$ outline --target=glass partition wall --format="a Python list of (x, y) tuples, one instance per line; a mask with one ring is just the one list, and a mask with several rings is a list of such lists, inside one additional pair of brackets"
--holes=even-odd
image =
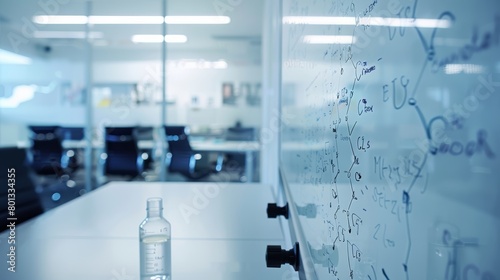
[[(97, 143), (95, 151), (97, 164), (95, 172), (96, 179), (99, 185), (112, 180), (159, 180), (162, 167), (152, 164), (160, 162), (162, 151), (156, 130), (162, 125), (163, 91), (162, 49), (164, 42), (163, 32), (165, 8), (163, 0), (136, 1), (132, 0), (121, 1), (92, 1), (92, 14), (100, 23), (92, 26), (92, 30), (106, 35), (92, 45), (92, 121), (96, 133), (95, 138)], [(126, 140), (121, 143), (114, 143), (112, 137), (119, 137)], [(127, 126), (129, 130), (119, 130)], [(115, 158), (122, 158), (117, 162)]]
[[(81, 139), (83, 131), (76, 129), (85, 127), (86, 82), (85, 77), (85, 24), (65, 25), (55, 25), (47, 15), (85, 15), (86, 9), (84, 1), (9, 1), (1, 0), (0, 5), (0, 147), (17, 147), (27, 151), (27, 161), (31, 167), (32, 178), (46, 208), (54, 207), (86, 192), (84, 182), (84, 151), (62, 146), (63, 137), (68, 136), (73, 132), (78, 133)], [(2, 161), (11, 160), (2, 157)], [(41, 127), (47, 128), (46, 132)]]
[[(240, 182), (259, 181), (259, 136), (261, 121), (262, 78), (261, 55), (263, 1), (208, 1), (191, 0), (187, 1), (168, 1), (167, 12), (168, 34), (186, 36), (186, 41), (182, 43), (167, 43), (167, 124), (172, 125), (189, 125), (191, 132), (191, 137), (194, 149), (223, 150), (224, 162), (221, 174), (214, 180)], [(211, 153), (212, 158), (217, 154)], [(206, 143), (198, 145), (202, 141)]]
[[(0, 146), (14, 146), (28, 150), (28, 161), (33, 161), (33, 139), (55, 137), (61, 142), (62, 158), (55, 163), (54, 174), (34, 174), (38, 189), (54, 206), (94, 189), (109, 180), (176, 180), (175, 176), (167, 172), (166, 146), (163, 125), (180, 125), (189, 127), (194, 148), (206, 149), (210, 159), (215, 161), (221, 153), (226, 163), (233, 166), (249, 164), (248, 155), (252, 155), (253, 170), (231, 179), (229, 175), (218, 179), (246, 182), (259, 180), (259, 129), (261, 122), (261, 45), (263, 1), (229, 1), (225, 3), (198, 0), (182, 1), (150, 0), (145, 1), (123, 0), (91, 1), (12, 1), (0, 0)], [(110, 135), (115, 127), (133, 127), (140, 160), (144, 166), (137, 174), (112, 174), (106, 165), (106, 127)], [(216, 145), (229, 140), (229, 127), (253, 128), (252, 138), (236, 136), (236, 140), (249, 140), (229, 147)], [(58, 127), (50, 136), (41, 135), (29, 127)]]
[[(228, 163), (231, 158), (221, 145), (215, 147), (209, 143), (225, 142), (228, 128), (238, 126), (253, 128), (255, 132), (252, 140), (258, 143), (258, 133), (261, 120), (260, 104), (262, 96), (260, 63), (262, 2), (258, 1), (252, 4), (243, 2), (222, 7), (215, 2), (195, 0), (185, 1), (172, 1), (154, 0), (150, 1), (120, 1), (118, 9), (112, 9), (113, 5), (108, 1), (94, 2), (92, 12), (96, 15), (104, 15), (133, 16), (126, 21), (134, 24), (95, 25), (92, 30), (105, 32), (109, 29), (116, 41), (93, 43), (93, 122), (100, 132), (97, 137), (103, 140), (105, 127), (125, 126), (138, 128), (139, 134), (137, 144), (144, 165), (140, 176), (134, 179), (153, 181), (161, 180), (174, 181), (186, 180), (185, 176), (167, 172), (169, 159), (166, 153), (164, 125), (189, 127), (192, 149), (202, 149), (204, 153), (198, 154), (211, 163), (216, 161), (221, 154)], [(258, 182), (258, 147), (250, 152), (253, 168), (248, 172), (253, 174), (230, 179), (228, 174), (223, 174), (226, 180), (247, 182), (250, 175)], [(233, 156), (233, 164), (244, 170), (248, 148), (233, 144), (232, 149), (243, 157)], [(102, 182), (114, 177), (103, 170)], [(166, 23), (165, 35), (163, 29), (163, 18)], [(162, 75), (165, 66), (166, 76)], [(165, 78), (166, 88), (162, 87)], [(206, 143), (201, 145), (195, 145), (200, 142)]]

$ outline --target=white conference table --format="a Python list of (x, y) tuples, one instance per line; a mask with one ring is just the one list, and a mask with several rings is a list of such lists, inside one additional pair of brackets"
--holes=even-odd
[[(254, 171), (254, 153), (260, 151), (260, 145), (258, 141), (231, 141), (211, 139), (202, 140), (200, 139), (194, 140), (195, 139), (189, 141), (194, 151), (219, 152), (245, 153), (245, 175), (247, 179), (247, 182), (252, 182)], [(63, 148), (68, 149), (84, 149), (87, 145), (86, 140), (64, 140), (62, 143)], [(138, 147), (141, 149), (157, 149), (161, 148), (161, 144), (159, 141), (149, 140), (138, 140)], [(94, 149), (99, 151), (103, 151), (105, 142), (97, 140), (93, 140), (92, 144)], [(29, 148), (31, 144), (29, 141), (18, 141), (17, 146), (20, 148)], [(169, 147), (167, 143), (165, 147)]]
[(284, 245), (283, 235), (278, 220), (266, 218), (267, 203), (274, 201), (270, 187), (261, 184), (215, 183), (112, 182), (100, 188), (41, 215), (16, 227), (16, 273), (7, 270), (8, 237), (9, 231), (5, 231), (0, 234), (2, 265), (0, 269), (0, 279), (44, 279), (57, 280), (76, 279), (139, 280), (139, 247), (138, 226), (146, 215), (146, 201), (148, 197), (158, 196), (164, 199), (164, 215), (172, 225), (172, 280), (210, 279), (280, 279), (291, 272), (286, 268), (278, 269), (266, 268), (265, 251), (267, 245)]

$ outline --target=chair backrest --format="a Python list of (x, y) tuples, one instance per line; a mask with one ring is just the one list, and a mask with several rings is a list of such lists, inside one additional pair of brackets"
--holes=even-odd
[(33, 125), (28, 128), (35, 134), (40, 134), (44, 135), (52, 133), (53, 134), (57, 134), (59, 127), (60, 126), (53, 126), (55, 125), (49, 126), (35, 126)]
[(105, 164), (105, 174), (138, 176), (142, 171), (142, 165), (137, 143), (137, 139), (135, 137), (133, 127), (105, 127), (106, 134), (105, 137), (105, 149), (107, 156)]
[(192, 153), (192, 148), (189, 142), (189, 128), (185, 126), (164, 126), (165, 134), (168, 145), (169, 152), (173, 154), (178, 153)]
[(61, 160), (63, 155), (63, 149), (59, 133), (59, 126), (30, 126), (29, 128), (33, 133), (31, 136), (32, 145), (30, 150), (32, 155), (32, 160), (30, 164), (36, 173), (41, 175), (58, 174), (62, 171), (62, 164)]
[(110, 135), (119, 136), (134, 136), (135, 127), (107, 127), (106, 126), (105, 131), (106, 136)]
[(169, 172), (177, 172), (182, 174), (188, 177), (191, 177), (194, 172), (195, 164), (195, 159), (193, 154), (189, 153), (169, 153), (169, 161), (168, 168)]
[(237, 141), (251, 141), (255, 139), (255, 129), (252, 127), (231, 127), (227, 129), (227, 130), (225, 138), (226, 140)]
[[(0, 150), (0, 171), (0, 181), (5, 183), (5, 187), (0, 188), (0, 219), (2, 222), (2, 227), (1, 231), (6, 229), (3, 223), (6, 223), (8, 217), (13, 217), (17, 218), (16, 225), (21, 223), (44, 212), (41, 202), (35, 190), (35, 187), (29, 173), (29, 168), (26, 163), (26, 150), (13, 147), (2, 147)], [(7, 207), (13, 203), (12, 201), (9, 205), (9, 193), (13, 193), (14, 191), (8, 191), (11, 187), (15, 189), (15, 210), (14, 216), (11, 216)]]

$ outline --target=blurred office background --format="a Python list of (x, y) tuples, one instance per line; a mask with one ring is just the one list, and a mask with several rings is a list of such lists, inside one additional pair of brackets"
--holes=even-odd
[[(168, 1), (165, 10), (163, 0), (108, 0), (104, 1), (60, 0), (44, 1), (24, 0), (14, 1), (0, 0), (0, 147), (14, 147), (25, 151), (31, 177), (46, 209), (50, 209), (95, 189), (107, 182), (116, 180), (173, 181), (205, 181), (260, 182), (262, 159), (260, 141), (263, 87), (262, 39), (263, 33), (264, 1)], [(196, 171), (176, 172), (169, 166), (176, 157), (170, 153), (165, 126), (183, 126), (193, 149), (188, 161), (196, 160)], [(163, 99), (162, 67), (166, 68), (166, 95)], [(125, 162), (136, 155), (137, 163), (128, 166)], [(119, 156), (113, 158), (113, 149), (117, 144)], [(167, 37), (163, 43), (164, 14)], [(118, 128), (132, 128), (131, 132), (119, 132)], [(219, 148), (225, 143), (232, 143), (229, 148)], [(162, 63), (163, 54), (167, 59)], [(92, 150), (87, 149), (92, 142)]]

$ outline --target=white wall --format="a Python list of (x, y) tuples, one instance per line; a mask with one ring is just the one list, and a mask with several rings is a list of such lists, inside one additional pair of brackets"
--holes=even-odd
[[(235, 106), (222, 105), (221, 86), (224, 82), (233, 82), (237, 91), (240, 82), (248, 82), (254, 84), (260, 82), (261, 72), (260, 66), (239, 66), (230, 64), (227, 69), (183, 69), (167, 68), (167, 92), (168, 100), (177, 102), (167, 107), (167, 123), (186, 124), (196, 127), (206, 127), (221, 128), (231, 126), (239, 119), (244, 125), (259, 127), (261, 122), (260, 107), (249, 107), (244, 102)], [(57, 90), (45, 94), (36, 92), (34, 100), (21, 104), (16, 108), (0, 108), (0, 122), (4, 124), (14, 124), (22, 127), (29, 124), (83, 125), (85, 120), (85, 110), (84, 105), (70, 105), (63, 102), (63, 95)], [(67, 82), (71, 83), (71, 94), (78, 95), (84, 88), (84, 62), (36, 59), (29, 65), (2, 65), (0, 69), (0, 80), (2, 84), (34, 84), (46, 86)], [(94, 63), (93, 70), (93, 83), (153, 83), (161, 85), (161, 65), (159, 61), (108, 61)], [(152, 104), (147, 106), (132, 104), (112, 107), (94, 108), (94, 122), (95, 126), (106, 125), (159, 125), (161, 106)], [(191, 96), (197, 96), (200, 106), (196, 107), (191, 106)], [(2, 95), (0, 93), (0, 98), (8, 96), (6, 92)]]

